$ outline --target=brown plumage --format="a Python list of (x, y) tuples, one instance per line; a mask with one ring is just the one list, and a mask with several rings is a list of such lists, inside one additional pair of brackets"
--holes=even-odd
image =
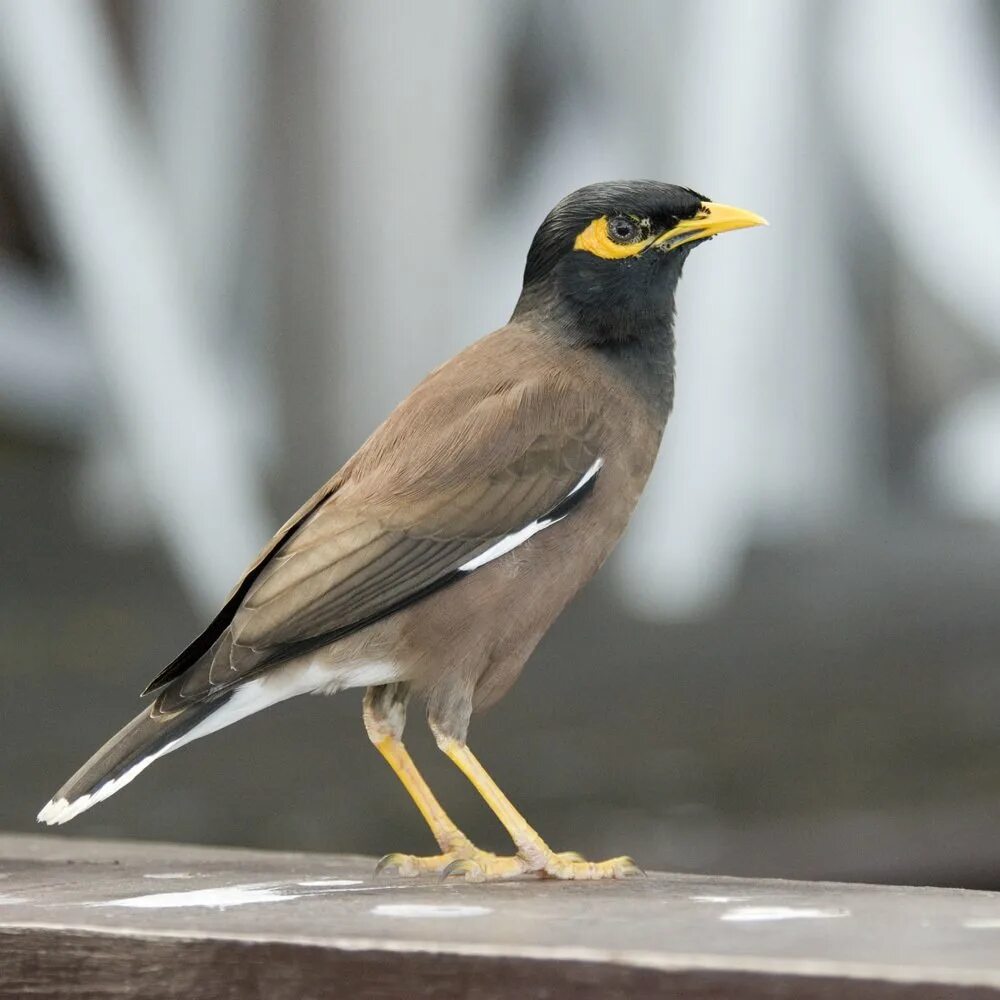
[[(61, 823), (116, 791), (160, 755), (296, 693), (367, 686), (365, 721), (370, 735), (402, 779), (431, 826), (444, 853), (430, 860), (396, 855), (387, 860), (401, 872), (460, 871), (470, 878), (505, 877), (531, 871), (576, 878), (628, 874), (634, 868), (626, 858), (595, 865), (550, 851), (490, 781), (464, 744), (471, 714), (505, 694), (554, 618), (608, 556), (624, 529), (652, 467), (673, 396), (673, 292), (685, 256), (695, 241), (757, 220), (749, 214), (711, 229), (712, 205), (691, 191), (645, 182), (584, 188), (555, 208), (531, 246), (522, 296), (509, 325), (475, 343), (423, 380), (343, 467), (283, 526), (256, 560), (212, 624), (148, 686), (155, 701), (73, 776), (38, 817)], [(439, 744), (467, 774), (514, 836), (519, 854), (504, 859), (478, 851), (459, 833), (424, 784), (399, 740), (410, 693), (426, 698), (429, 720)], [(585, 250), (572, 243), (586, 229)]]

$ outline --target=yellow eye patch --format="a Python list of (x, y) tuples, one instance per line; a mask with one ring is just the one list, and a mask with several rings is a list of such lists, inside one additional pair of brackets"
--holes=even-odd
[(612, 239), (609, 233), (609, 220), (606, 215), (594, 220), (578, 234), (574, 243), (574, 250), (584, 251), (605, 259), (621, 259), (637, 255), (652, 243), (652, 238), (647, 235), (635, 242), (621, 243)]

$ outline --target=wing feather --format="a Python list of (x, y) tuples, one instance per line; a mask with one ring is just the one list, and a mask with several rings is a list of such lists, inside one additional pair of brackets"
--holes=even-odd
[(439, 383), (448, 366), (428, 378), (373, 435), (339, 474), (289, 521), (250, 569), (215, 622), (146, 689), (183, 678), (162, 695), (166, 702), (213, 697), (271, 664), (296, 657), (368, 625), (461, 578), (464, 565), (557, 509), (563, 517), (589, 491), (572, 492), (600, 458), (600, 415), (586, 395), (555, 375), (520, 378), (502, 377), (479, 370), (452, 372), (450, 386)]

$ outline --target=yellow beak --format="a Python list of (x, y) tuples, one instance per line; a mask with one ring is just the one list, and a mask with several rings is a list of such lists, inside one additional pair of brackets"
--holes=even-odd
[(662, 234), (652, 242), (666, 250), (671, 250), (688, 242), (708, 238), (726, 231), (768, 224), (766, 220), (753, 212), (727, 205), (705, 201), (696, 216), (690, 219), (683, 220), (670, 230)]

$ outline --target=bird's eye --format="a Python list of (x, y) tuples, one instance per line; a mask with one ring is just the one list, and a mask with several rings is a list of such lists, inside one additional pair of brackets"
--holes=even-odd
[(642, 233), (641, 224), (628, 216), (618, 215), (611, 218), (608, 222), (608, 236), (614, 242), (620, 244), (627, 244), (635, 242), (639, 239)]

